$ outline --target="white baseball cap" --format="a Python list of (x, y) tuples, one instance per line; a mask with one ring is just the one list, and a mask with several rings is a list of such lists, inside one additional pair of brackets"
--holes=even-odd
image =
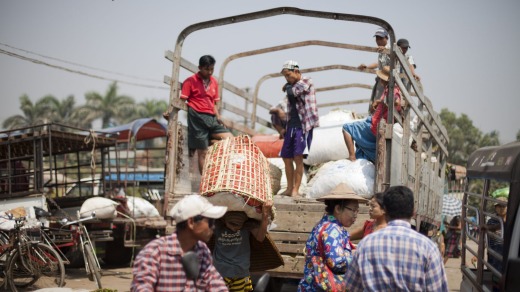
[(195, 194), (193, 195), (188, 195), (184, 197), (170, 210), (169, 214), (175, 221), (177, 223), (185, 221), (192, 217), (199, 215), (209, 218), (217, 219), (223, 216), (227, 212), (227, 207), (223, 206), (215, 206), (208, 201), (205, 197)]
[(299, 68), (298, 62), (297, 62), (293, 60), (289, 60), (287, 61), (283, 64), (282, 71), (285, 69), (292, 70), (296, 69), (294, 68)]

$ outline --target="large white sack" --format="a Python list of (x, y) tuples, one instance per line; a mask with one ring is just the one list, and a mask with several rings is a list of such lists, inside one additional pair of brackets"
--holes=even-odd
[(327, 194), (335, 188), (339, 183), (344, 183), (351, 187), (354, 192), (363, 197), (370, 198), (373, 194), (373, 189), (375, 174), (375, 168), (372, 163), (364, 159), (357, 159), (354, 163), (346, 159), (335, 161), (333, 161), (326, 163), (319, 168), (315, 176), (309, 181), (306, 192), (308, 198), (317, 198)]
[(222, 206), (227, 206), (229, 211), (241, 211), (245, 212), (248, 217), (258, 220), (262, 220), (262, 213), (256, 208), (247, 204), (246, 203), (243, 197), (232, 193), (226, 192), (220, 192), (222, 193), (217, 193), (210, 197), (206, 197), (213, 205)]
[(94, 197), (86, 200), (82, 205), (80, 209), (80, 217), (89, 217), (95, 211), (96, 218), (103, 219), (111, 219), (115, 218), (117, 214), (116, 209), (118, 203), (114, 201), (107, 198), (101, 197)]
[(314, 165), (331, 161), (334, 161), (348, 158), (348, 151), (343, 138), (342, 129), (343, 124), (354, 120), (353, 113), (350, 111), (338, 109), (329, 112), (327, 115), (320, 117), (320, 127), (315, 128), (313, 131), (313, 137), (307, 158), (304, 159), (304, 163), (308, 165)]
[(127, 196), (127, 205), (130, 211), (130, 216), (133, 218), (158, 217), (160, 214), (156, 207), (148, 201), (140, 197)]
[[(272, 164), (279, 168), (282, 172), (282, 173), (280, 181), (280, 189), (277, 194), (278, 195), (284, 192), (287, 188), (287, 179), (285, 171), (285, 165), (282, 158), (268, 158), (268, 161)], [(299, 190), (300, 195), (301, 194), (305, 194), (305, 193), (307, 186), (307, 176), (304, 170), (301, 183)]]

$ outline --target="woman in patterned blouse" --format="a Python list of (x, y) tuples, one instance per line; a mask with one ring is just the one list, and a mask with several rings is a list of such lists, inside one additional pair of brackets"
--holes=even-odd
[[(316, 291), (320, 283), (316, 283), (314, 277), (314, 270), (312, 261), (312, 257), (318, 255), (322, 257), (325, 264), (337, 275), (344, 275), (351, 260), (352, 256), (352, 246), (349, 239), (349, 233), (346, 228), (351, 226), (355, 222), (359, 209), (359, 202), (366, 202), (367, 200), (357, 195), (347, 185), (343, 183), (339, 185), (330, 193), (317, 199), (324, 202), (326, 206), (326, 213), (316, 225), (311, 232), (307, 241), (305, 251), (306, 255), (304, 271), (304, 277), (299, 284), (298, 291)], [(323, 252), (317, 247), (322, 246)]]

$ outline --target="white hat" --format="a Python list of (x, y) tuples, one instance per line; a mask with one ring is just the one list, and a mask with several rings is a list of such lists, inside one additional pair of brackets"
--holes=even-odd
[(209, 218), (217, 219), (223, 216), (227, 212), (227, 207), (223, 206), (215, 206), (208, 201), (204, 196), (196, 195), (188, 195), (183, 198), (170, 210), (169, 214), (175, 221), (177, 223), (185, 221), (192, 217), (199, 215)]
[(289, 60), (287, 61), (283, 64), (282, 71), (285, 69), (292, 70), (296, 69), (294, 68), (299, 68), (298, 62), (297, 62), (293, 60)]

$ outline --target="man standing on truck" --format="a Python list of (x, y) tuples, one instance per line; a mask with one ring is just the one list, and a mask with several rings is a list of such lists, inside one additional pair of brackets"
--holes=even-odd
[[(299, 190), (303, 174), (303, 160), (307, 155), (311, 145), (313, 129), (319, 126), (319, 117), (316, 102), (315, 91), (312, 79), (301, 75), (298, 63), (292, 59), (284, 63), (281, 71), (287, 82), (282, 89), (287, 95), (287, 121), (285, 131), (281, 132), (284, 134), (284, 140), (280, 155), (284, 161), (287, 180), (287, 189), (281, 195), (295, 197), (300, 197)], [(293, 162), (295, 163), (296, 167), (294, 167)]]
[(230, 132), (224, 125), (220, 118), (217, 103), (220, 99), (218, 92), (218, 81), (212, 76), (216, 60), (211, 55), (204, 55), (199, 60), (199, 72), (186, 79), (183, 83), (180, 98), (187, 101), (188, 111), (188, 145), (190, 157), (197, 151), (198, 159), (199, 171), (202, 175), (203, 166), (205, 158), (210, 141), (221, 140), (233, 136)]
[[(377, 129), (381, 119), (387, 119), (388, 112), (388, 108), (385, 102), (388, 92), (388, 82), (390, 75), (390, 67), (386, 65), (383, 69), (376, 72), (381, 82), (385, 88), (381, 99), (372, 103), (373, 115), (369, 116), (365, 120), (347, 123), (343, 125), (343, 131), (342, 131), (349, 155), (348, 159), (354, 161), (361, 158), (366, 159), (374, 163), (376, 158), (376, 141)], [(398, 111), (400, 111), (401, 98), (399, 86), (394, 86), (394, 103)], [(354, 152), (354, 140), (356, 144), (356, 149)]]
[(436, 245), (427, 237), (411, 229), (410, 221), (414, 211), (414, 198), (413, 193), (407, 186), (392, 186), (384, 194), (384, 206), (388, 222), (387, 226), (377, 232), (370, 234), (359, 243), (355, 254), (345, 276), (347, 291), (448, 291), (447, 279), (441, 255)]
[[(199, 195), (188, 195), (181, 199), (172, 209), (169, 214), (176, 221), (176, 230), (173, 234), (151, 241), (140, 251), (134, 263), (131, 287), (131, 292), (168, 291), (228, 291), (223, 279), (214, 266), (210, 250), (206, 245), (212, 236), (215, 220), (223, 216), (227, 212), (227, 207), (217, 206), (212, 205), (207, 199)], [(186, 268), (183, 258), (188, 252), (194, 252), (199, 261), (192, 277), (188, 278), (192, 269)]]
[[(375, 69), (382, 70), (386, 66), (390, 66), (390, 55), (384, 51), (390, 49), (390, 45), (388, 42), (388, 33), (385, 29), (381, 28), (376, 31), (374, 35), (376, 43), (378, 47), (378, 62), (368, 65), (362, 64), (358, 66), (358, 69), (364, 70), (367, 69)], [(380, 96), (384, 89), (384, 84), (381, 84), (379, 77), (376, 77), (374, 86), (372, 91), (369, 108), (370, 113), (370, 107), (375, 100)]]

